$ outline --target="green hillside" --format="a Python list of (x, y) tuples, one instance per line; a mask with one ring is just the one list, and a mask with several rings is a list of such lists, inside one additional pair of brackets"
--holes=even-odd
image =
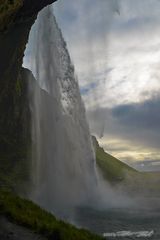
[(137, 171), (131, 167), (117, 159), (104, 151), (104, 149), (99, 146), (98, 142), (95, 137), (93, 137), (93, 141), (96, 152), (96, 157), (97, 165), (101, 171), (105, 179), (112, 183), (114, 183), (119, 182), (124, 180), (129, 176), (133, 176), (138, 174), (138, 171)]
[(160, 194), (160, 173), (158, 172), (140, 172), (127, 165), (104, 151), (104, 149), (99, 146), (97, 139), (93, 136), (93, 141), (96, 154), (96, 161), (97, 165), (101, 172), (103, 176), (107, 181), (109, 183), (115, 186), (120, 186), (123, 190), (131, 195), (135, 195), (136, 194), (144, 196), (159, 196)]
[[(30, 201), (21, 198), (17, 196), (10, 192), (0, 190), (0, 217), (7, 217), (8, 221), (31, 230), (33, 232), (42, 236), (46, 239), (64, 240), (102, 240), (103, 238), (99, 236), (93, 234), (86, 230), (78, 229), (72, 225), (56, 219), (53, 215), (40, 208), (40, 207)], [(0, 231), (1, 234), (1, 228)]]

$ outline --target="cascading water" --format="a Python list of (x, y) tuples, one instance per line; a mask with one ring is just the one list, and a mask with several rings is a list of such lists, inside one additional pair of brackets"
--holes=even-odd
[(85, 204), (92, 198), (92, 190), (96, 184), (96, 173), (94, 163), (94, 157), (89, 129), (85, 115), (85, 109), (79, 91), (79, 87), (74, 74), (74, 68), (72, 64), (64, 41), (61, 32), (58, 27), (51, 7), (47, 7), (39, 15), (36, 25), (33, 30), (34, 36), (30, 38), (30, 44), (32, 48), (31, 64), (30, 68), (34, 74), (39, 86), (36, 84), (31, 83), (31, 86), (33, 98), (31, 104), (33, 122), (32, 126), (33, 146), (33, 168), (34, 186), (32, 198), (48, 210), (54, 210), (58, 215), (67, 208)]
[[(98, 208), (105, 208), (111, 206), (122, 206), (126, 205), (126, 201), (126, 197), (122, 196), (119, 192), (115, 193), (107, 183), (103, 179), (95, 167), (95, 158), (89, 128), (86, 119), (84, 105), (81, 98), (78, 84), (66, 45), (54, 16), (52, 7), (48, 7), (40, 13), (36, 23), (33, 28), (30, 36), (27, 56), (25, 62), (25, 66), (29, 67), (37, 80), (30, 81), (30, 88), (32, 119), (32, 158), (33, 188), (31, 198), (46, 209), (53, 212), (58, 216), (67, 218), (71, 216), (71, 210), (78, 206), (84, 206), (89, 205)], [(127, 201), (130, 205), (130, 200)]]
[[(30, 197), (45, 208), (61, 217), (70, 217), (70, 210), (77, 206), (82, 206), (86, 205), (103, 208), (112, 207), (109, 211), (95, 211), (85, 208), (80, 208), (80, 215), (78, 210), (78, 219), (75, 215), (74, 222), (79, 226), (87, 228), (100, 234), (107, 229), (103, 237), (152, 237), (155, 228), (159, 237), (159, 227), (157, 221), (158, 217), (156, 208), (155, 214), (150, 212), (146, 213), (146, 208), (136, 211), (127, 207), (144, 205), (143, 199), (136, 203), (134, 198), (134, 203), (124, 194), (117, 190), (113, 191), (101, 177), (101, 174), (96, 174), (95, 162), (89, 130), (86, 120), (84, 107), (81, 98), (78, 84), (75, 78), (74, 71), (64, 40), (52, 12), (52, 9), (48, 7), (40, 14), (36, 24), (33, 29), (30, 38), (29, 50), (30, 54), (30, 63), (24, 65), (31, 69), (37, 81), (32, 78), (30, 84), (30, 90), (32, 117), (32, 129), (33, 145), (32, 152), (33, 164), (32, 169), (34, 180), (34, 188)], [(108, 2), (108, 12), (117, 1), (115, 0), (101, 0), (105, 7)], [(115, 7), (112, 11), (118, 11)], [(138, 230), (134, 231), (136, 226)], [(118, 209), (122, 207), (125, 209)], [(155, 215), (155, 222), (153, 218)], [(147, 218), (148, 226), (146, 223)]]

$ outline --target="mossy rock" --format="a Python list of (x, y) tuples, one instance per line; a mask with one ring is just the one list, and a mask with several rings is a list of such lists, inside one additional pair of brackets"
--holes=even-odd
[(21, 6), (22, 8), (23, 2), (22, 0), (0, 0), (0, 31), (3, 31), (4, 30), (10, 25), (19, 9), (20, 9)]
[(5, 94), (0, 99), (0, 110), (3, 114), (0, 115), (0, 185), (5, 186), (10, 189), (24, 189), (24, 186), (27, 181), (30, 181), (30, 165), (31, 133), (31, 118), (29, 105), (28, 88), (28, 79), (32, 73), (29, 70), (22, 68), (18, 77), (12, 84), (12, 87), (8, 87)]

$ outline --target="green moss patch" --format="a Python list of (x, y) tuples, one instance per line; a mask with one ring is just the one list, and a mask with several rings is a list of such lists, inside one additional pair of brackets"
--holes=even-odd
[(112, 183), (118, 183), (121, 181), (125, 180), (127, 176), (132, 176), (139, 173), (137, 171), (126, 164), (120, 161), (114, 157), (104, 151), (102, 147), (97, 146), (96, 149), (96, 158), (98, 167), (100, 168), (105, 179)]
[(96, 157), (97, 166), (98, 166), (102, 173), (104, 178), (113, 186), (115, 187), (119, 187), (120, 186), (123, 191), (128, 193), (130, 195), (140, 195), (148, 197), (153, 196), (160, 196), (160, 173), (158, 172), (140, 172), (131, 167), (112, 156), (104, 151), (98, 144), (97, 140), (93, 137), (94, 143), (95, 143)]
[(19, 9), (23, 4), (23, 1), (21, 0), (0, 0), (0, 31), (1, 31), (5, 30), (7, 26), (11, 23), (15, 15)]
[(69, 240), (102, 240), (103, 238), (95, 235), (86, 230), (78, 229), (72, 225), (56, 219), (53, 215), (47, 212), (32, 202), (21, 198), (9, 192), (0, 190), (0, 214), (6, 217), (11, 221), (17, 224), (28, 228), (35, 232), (44, 236), (48, 239)]

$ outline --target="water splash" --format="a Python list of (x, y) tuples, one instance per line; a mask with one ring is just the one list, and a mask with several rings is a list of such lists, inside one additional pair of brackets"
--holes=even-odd
[(154, 234), (154, 230), (150, 230), (152, 231), (139, 231), (135, 232), (129, 231), (122, 231), (110, 233), (104, 233), (103, 236), (107, 238), (109, 237), (111, 238), (124, 237), (122, 238), (126, 237), (130, 237), (141, 238), (146, 238), (144, 239), (152, 237)]
[(91, 140), (89, 129), (85, 115), (85, 108), (80, 96), (79, 87), (74, 74), (74, 68), (72, 64), (64, 41), (61, 32), (58, 27), (51, 7), (47, 7), (40, 15), (31, 35), (30, 42), (32, 49), (31, 63), (30, 68), (34, 74), (39, 86), (32, 83), (31, 87), (33, 95), (33, 100), (31, 103), (33, 122), (32, 126), (33, 146), (33, 165), (34, 189), (32, 196), (33, 199), (44, 207), (55, 212), (59, 215), (66, 209), (76, 206), (86, 204), (90, 201), (94, 187), (96, 184), (96, 176), (94, 155)]
[(26, 55), (25, 65), (31, 70), (35, 77), (36, 81), (31, 80), (30, 87), (30, 92), (32, 96), (30, 103), (32, 114), (32, 158), (33, 162), (32, 169), (34, 183), (31, 198), (47, 210), (52, 211), (59, 217), (68, 218), (72, 215), (72, 211), (75, 207), (87, 205), (98, 208), (105, 208), (129, 204), (133, 204), (126, 197), (118, 192), (114, 192), (109, 185), (105, 182), (95, 165), (96, 164), (89, 128), (86, 119), (84, 105), (80, 93), (78, 83), (75, 76), (74, 69), (66, 45), (56, 21), (51, 7), (47, 7), (40, 14), (37, 21), (32, 30), (30, 37)]

